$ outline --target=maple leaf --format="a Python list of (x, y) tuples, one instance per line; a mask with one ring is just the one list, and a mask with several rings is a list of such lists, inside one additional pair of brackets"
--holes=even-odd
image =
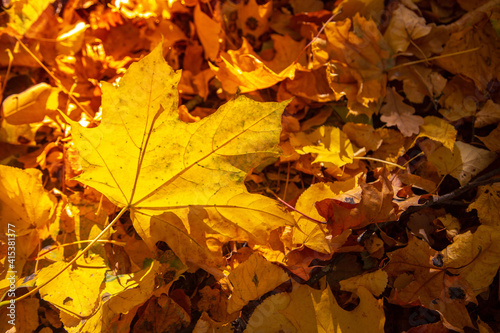
[(219, 40), (220, 40), (221, 29), (220, 24), (206, 14), (202, 11), (199, 4), (197, 4), (194, 11), (194, 22), (197, 29), (197, 33), (205, 51), (205, 57), (211, 60), (215, 60), (219, 52), (220, 44)]
[(380, 111), (382, 115), (381, 120), (387, 123), (388, 126), (397, 126), (401, 133), (405, 136), (411, 136), (419, 133), (419, 126), (424, 124), (424, 120), (421, 116), (414, 115), (415, 109), (407, 104), (403, 102), (404, 98), (396, 92), (394, 87), (390, 90), (388, 90), (385, 100), (386, 104), (382, 107)]
[(360, 228), (372, 223), (386, 221), (390, 220), (394, 218), (394, 206), (392, 202), (394, 193), (391, 184), (387, 178), (387, 175), (381, 175), (378, 181), (368, 184), (360, 182), (362, 190), (360, 202), (356, 203), (347, 202), (333, 198), (324, 199), (319, 201), (315, 204), (319, 214), (331, 222), (328, 226), (331, 231), (332, 235), (336, 236), (351, 228)]
[[(94, 310), (98, 303), (99, 289), (103, 280), (107, 267), (103, 266), (104, 260), (97, 256), (87, 260), (80, 260), (79, 265), (84, 266), (71, 270), (66, 270), (60, 275), (55, 280), (59, 287), (55, 288), (51, 285), (43, 286), (40, 290), (40, 294), (41, 298), (55, 305), (62, 310), (61, 315), (61, 319), (66, 326), (75, 326), (71, 324), (73, 321), (79, 322), (82, 317), (88, 317), (93, 314)], [(62, 269), (67, 264), (63, 261), (59, 261), (41, 270), (37, 275), (37, 285), (42, 285)]]
[(248, 323), (247, 332), (276, 332), (280, 331), (289, 332), (351, 332), (355, 331), (364, 332), (384, 332), (385, 317), (382, 300), (378, 300), (364, 287), (360, 286), (357, 292), (360, 299), (359, 305), (353, 311), (346, 311), (339, 306), (329, 287), (319, 290), (314, 289), (306, 285), (295, 284), (291, 293), (280, 293), (266, 298), (255, 310)]
[[(333, 238), (326, 227), (311, 220), (300, 214), (296, 214), (297, 227), (293, 229), (293, 244), (302, 244), (313, 250), (323, 253), (333, 253), (335, 249), (341, 247), (350, 234), (350, 230)], [(314, 184), (301, 194), (296, 205), (296, 209), (311, 218), (318, 220), (324, 220), (315, 207), (315, 203), (322, 200), (334, 197), (350, 190), (358, 186), (355, 177), (343, 182), (338, 181), (334, 183), (322, 183)]]
[(354, 154), (352, 145), (345, 133), (344, 133), (338, 128), (330, 126), (322, 126), (310, 133), (299, 132), (291, 134), (290, 141), (292, 144), (300, 154), (305, 154), (312, 153), (315, 158), (314, 163), (322, 163), (327, 166), (335, 166), (340, 167), (353, 161)]
[(423, 137), (427, 137), (435, 141), (441, 142), (443, 146), (447, 148), (451, 151), (453, 151), (453, 149), (457, 133), (457, 132), (453, 126), (443, 119), (432, 116), (424, 117), (424, 123), (420, 127), (420, 132), (415, 139), (415, 143), (418, 138)]
[(419, 16), (414, 12), (405, 6), (401, 4), (393, 11), (391, 20), (384, 36), (388, 43), (395, 52), (405, 52), (412, 41), (425, 36), (430, 33), (432, 28), (426, 25), (424, 18)]
[(254, 52), (252, 47), (246, 39), (243, 39), (243, 43), (240, 49), (236, 50), (230, 50), (221, 54), (220, 61), (217, 63), (218, 67), (210, 63), (210, 67), (219, 79), (224, 89), (230, 93), (235, 94), (238, 89), (243, 93), (270, 87), (287, 78), (294, 78), (295, 69), (297, 65), (293, 63), (287, 65), (281, 72), (277, 73), (268, 67), (258, 55)]
[(25, 0), (21, 1), (17, 1), (13, 2), (11, 7), (6, 11), (9, 17), (9, 21), (8, 26), (15, 30), (15, 31), (21, 35), (25, 35), (31, 27), (38, 19), (51, 2), (50, 0), (46, 0), (34, 2)]
[[(393, 303), (400, 304), (422, 305), (428, 308), (438, 311), (442, 316), (445, 324), (448, 328), (461, 331), (464, 326), (471, 326), (472, 322), (465, 307), (466, 303), (475, 301), (471, 286), (460, 276), (451, 276), (447, 274), (443, 266), (443, 256), (433, 249), (424, 241), (413, 236), (409, 238), (407, 247), (389, 253), (390, 262), (384, 269), (391, 276), (395, 277), (392, 291), (389, 301)], [(463, 297), (453, 297), (452, 290), (459, 290), (463, 293)]]
[(459, 180), (460, 184), (463, 185), (467, 184), (471, 178), (475, 176), (483, 170), (494, 161), (497, 157), (495, 153), (487, 150), (477, 148), (473, 146), (460, 141), (456, 141), (452, 152), (446, 147), (440, 147), (434, 151), (428, 156), (428, 160), (435, 166), (441, 175), (446, 175), (448, 174)]
[[(0, 224), (4, 226), (6, 233), (15, 235), (16, 239), (15, 264), (11, 267), (11, 271), (17, 270), (21, 274), (28, 258), (39, 245), (40, 238), (46, 233), (41, 231), (51, 223), (56, 209), (56, 200), (54, 196), (44, 190), (41, 177), (42, 173), (36, 169), (28, 169), (24, 170), (7, 166), (0, 165)], [(0, 275), (3, 278), (7, 275), (7, 270), (4, 270)], [(6, 269), (10, 265), (6, 261), (5, 265)], [(1, 282), (6, 282), (8, 286), (8, 281), (4, 280)]]
[(103, 121), (97, 128), (84, 128), (73, 122), (73, 140), (80, 154), (83, 171), (77, 180), (98, 190), (119, 206), (129, 207), (135, 228), (152, 250), (158, 241), (165, 241), (183, 261), (189, 260), (200, 265), (216, 267), (222, 263), (220, 247), (222, 243), (231, 240), (245, 240), (255, 244), (265, 242), (269, 231), (283, 225), (293, 223), (293, 219), (279, 207), (274, 200), (260, 195), (248, 193), (242, 182), (249, 170), (275, 157), (279, 138), (281, 113), (286, 103), (259, 103), (242, 96), (227, 103), (214, 114), (196, 123), (183, 123), (177, 116), (177, 85), (180, 75), (165, 63), (159, 44), (152, 53), (139, 62), (132, 65), (116, 87), (103, 82)]
[(374, 21), (365, 19), (357, 13), (353, 18), (338, 22), (333, 22), (326, 25), (325, 32), (328, 42), (323, 46), (320, 41), (315, 43), (316, 47), (313, 52), (320, 62), (329, 63), (328, 72), (328, 79), (332, 89), (339, 98), (345, 95), (348, 100), (348, 106), (351, 112), (362, 112), (370, 115), (374, 111), (370, 108), (370, 104), (385, 96), (387, 77), (385, 73), (386, 69), (392, 66), (393, 61), (390, 59), (391, 51), (383, 38)]
[(229, 276), (229, 279), (234, 288), (233, 293), (228, 303), (227, 311), (230, 313), (240, 310), (251, 300), (257, 299), (269, 291), (273, 290), (282, 283), (290, 279), (283, 269), (269, 262), (258, 254), (253, 254), (250, 258), (233, 270)]
[(477, 295), (491, 284), (500, 266), (500, 233), (497, 228), (485, 225), (480, 225), (475, 232), (468, 231), (455, 237), (454, 242), (442, 251), (443, 257), (443, 261), (446, 266), (456, 268), (449, 270), (454, 274), (459, 273), (461, 277), (468, 281)]

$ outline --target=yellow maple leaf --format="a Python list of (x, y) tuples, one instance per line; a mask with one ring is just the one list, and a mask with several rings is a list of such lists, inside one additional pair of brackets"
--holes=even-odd
[(286, 103), (259, 103), (242, 96), (225, 104), (215, 113), (198, 122), (187, 124), (178, 119), (177, 107), (178, 95), (176, 88), (180, 75), (166, 64), (159, 44), (152, 53), (139, 62), (132, 65), (116, 87), (107, 83), (102, 84), (103, 97), (102, 101), (103, 115), (102, 123), (97, 128), (84, 128), (72, 121), (73, 140), (80, 154), (83, 172), (77, 179), (101, 192), (117, 205), (130, 209), (134, 227), (152, 250), (158, 241), (165, 241), (185, 263), (188, 259), (204, 267), (216, 267), (223, 262), (220, 245), (229, 240), (243, 240), (258, 244), (265, 242), (271, 229), (293, 223), (293, 219), (274, 200), (260, 195), (248, 193), (242, 182), (250, 169), (277, 157), (281, 115)]
[[(87, 260), (80, 260), (80, 267), (70, 270), (66, 270), (54, 280), (57, 285), (49, 285), (43, 286), (40, 290), (40, 294), (41, 298), (57, 306), (61, 311), (61, 319), (66, 324), (75, 319), (79, 322), (81, 318), (89, 316), (93, 313), (99, 302), (98, 299), (100, 288), (107, 267), (103, 266), (104, 261), (101, 257), (96, 256)], [(67, 264), (63, 261), (59, 261), (42, 269), (37, 275), (37, 285), (42, 285), (49, 280)]]
[(243, 43), (240, 49), (236, 50), (230, 50), (221, 54), (221, 59), (216, 66), (209, 62), (210, 67), (220, 81), (224, 89), (230, 93), (235, 94), (238, 89), (243, 93), (253, 91), (270, 87), (288, 78), (293, 79), (297, 65), (293, 63), (287, 65), (281, 72), (277, 73), (268, 67), (258, 55), (254, 52), (252, 47), (246, 39), (243, 39)]
[(234, 288), (233, 293), (228, 302), (227, 312), (230, 313), (240, 310), (250, 301), (258, 298), (270, 291), (274, 289), (282, 283), (290, 279), (283, 269), (269, 262), (258, 254), (253, 254), (248, 260), (241, 264), (229, 275), (229, 279)]
[(299, 154), (305, 154), (312, 153), (315, 158), (314, 163), (322, 163), (326, 166), (335, 166), (340, 167), (353, 161), (354, 154), (352, 145), (346, 134), (344, 133), (338, 128), (330, 126), (322, 126), (310, 133), (300, 132), (291, 134), (290, 141)]
[(417, 136), (415, 140), (421, 137), (427, 137), (435, 141), (441, 142), (443, 145), (451, 151), (453, 150), (457, 132), (453, 126), (446, 121), (444, 119), (432, 116), (428, 116), (424, 118), (424, 123), (420, 125), (420, 132)]
[(0, 223), (6, 227), (8, 223), (15, 224), (15, 232), (18, 237), (29, 233), (33, 230), (41, 227), (48, 222), (54, 212), (56, 201), (54, 197), (45, 191), (41, 179), (42, 175), (40, 171), (36, 169), (28, 169), (24, 170), (6, 166), (0, 164), (0, 202), (3, 206), (0, 210)]
[(363, 287), (370, 291), (376, 297), (380, 296), (385, 289), (387, 285), (388, 279), (388, 275), (385, 271), (377, 270), (377, 271), (364, 274), (357, 276), (352, 277), (348, 279), (340, 281), (340, 285), (341, 289), (352, 292), (356, 292), (359, 288), (359, 287)]
[(484, 225), (480, 225), (475, 232), (468, 231), (455, 237), (452, 244), (442, 251), (443, 255), (443, 261), (446, 266), (457, 268), (449, 270), (454, 274), (459, 274), (467, 280), (476, 294), (480, 293), (491, 284), (500, 266), (500, 233), (497, 228)]
[[(336, 249), (342, 246), (351, 234), (351, 230), (347, 230), (340, 235), (332, 238), (331, 233), (326, 226), (310, 220), (299, 213), (295, 214), (297, 222), (297, 227), (293, 229), (293, 243), (306, 246), (318, 252), (331, 254)], [(321, 183), (313, 184), (301, 194), (296, 204), (296, 209), (302, 213), (310, 217), (320, 221), (326, 221), (318, 212), (314, 204), (321, 200), (335, 197), (354, 188), (358, 185), (356, 178), (352, 178), (346, 181), (338, 181), (334, 183)]]
[(477, 210), (477, 214), (479, 219), (482, 224), (487, 225), (494, 227), (500, 227), (500, 184), (492, 184), (492, 185), (479, 186), (477, 196), (474, 202), (469, 205), (466, 211), (470, 211), (474, 209)]
[(276, 332), (280, 331), (289, 332), (336, 332), (340, 333), (355, 332), (384, 332), (385, 317), (383, 306), (383, 300), (378, 300), (365, 288), (360, 286), (357, 292), (360, 299), (359, 305), (353, 311), (346, 311), (339, 306), (329, 287), (319, 290), (314, 289), (306, 285), (294, 284), (294, 288), (291, 293), (280, 293), (267, 298), (256, 308), (249, 321), (246, 332)]
[(23, 0), (21, 1), (13, 1), (11, 6), (6, 12), (9, 17), (9, 21), (8, 26), (15, 30), (15, 31), (21, 35), (26, 34), (34, 23), (37, 21), (44, 11), (54, 0), (29, 1), (27, 0)]

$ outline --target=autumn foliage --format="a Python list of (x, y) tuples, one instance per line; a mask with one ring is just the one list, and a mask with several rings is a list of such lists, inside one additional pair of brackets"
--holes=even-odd
[[(500, 82), (500, 1), (287, 0), (53, 1), (12, 0), (1, 16), (0, 49), (2, 108), (0, 131), (0, 330), (11, 332), (313, 332), (495, 332), (500, 330), (499, 268), (500, 264)], [(15, 303), (15, 327), (8, 321), (9, 305)]]

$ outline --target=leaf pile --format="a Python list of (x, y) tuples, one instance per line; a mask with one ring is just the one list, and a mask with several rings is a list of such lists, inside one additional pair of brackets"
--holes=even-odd
[[(0, 242), (1, 314), (6, 319), (11, 270), (16, 269), (16, 327), (2, 320), (0, 328), (10, 332), (393, 332), (464, 332), (473, 329), (486, 332), (499, 331), (500, 199), (498, 154), (500, 150), (500, 1), (354, 1), (177, 0), (173, 1), (14, 1), (2, 11), (1, 53), (2, 113), (0, 132)], [(8, 257), (8, 225), (16, 226), (15, 261)]]

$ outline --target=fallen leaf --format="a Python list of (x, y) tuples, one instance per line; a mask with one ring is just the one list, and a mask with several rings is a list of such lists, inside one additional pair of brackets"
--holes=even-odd
[(180, 306), (165, 294), (163, 294), (158, 297), (154, 296), (148, 300), (144, 306), (144, 310), (134, 324), (134, 331), (151, 331), (151, 327), (154, 327), (153, 332), (170, 332), (179, 331), (188, 326), (191, 320), (189, 314)]
[(376, 270), (378, 271), (368, 273), (350, 278), (345, 280), (340, 281), (340, 286), (341, 290), (349, 291), (356, 293), (359, 288), (363, 287), (372, 293), (374, 297), (379, 297), (385, 289), (387, 285), (388, 279), (388, 275), (385, 271), (381, 270)]
[(103, 290), (92, 290), (92, 293), (98, 292), (98, 301), (100, 305), (95, 314), (89, 318), (80, 322), (77, 326), (67, 329), (69, 333), (90, 332), (103, 332), (111, 329), (117, 324), (115, 316), (119, 314), (126, 314), (135, 307), (142, 304), (151, 297), (156, 285), (155, 280), (156, 273), (160, 272), (160, 266), (158, 262), (154, 261), (144, 269), (133, 274), (127, 274), (115, 276), (106, 274), (105, 279), (101, 279), (101, 283), (105, 283)]
[(452, 268), (451, 273), (458, 274), (469, 282), (476, 295), (477, 295), (491, 284), (500, 266), (500, 233), (497, 228), (484, 225), (480, 225), (474, 233), (468, 231), (455, 237), (452, 244), (442, 251), (443, 261), (446, 266)]
[[(335, 249), (343, 245), (350, 233), (350, 231), (336, 237), (332, 237), (326, 227), (311, 220), (300, 214), (296, 213), (297, 227), (293, 228), (293, 236), (292, 240), (294, 244), (298, 244), (306, 246), (311, 249), (319, 252), (329, 254), (333, 253)], [(356, 187), (358, 185), (354, 177), (349, 180), (344, 182), (326, 183), (320, 183), (311, 185), (307, 190), (302, 193), (297, 202), (295, 207), (297, 211), (306, 215), (311, 218), (321, 221), (326, 221), (318, 212), (314, 205), (320, 200), (331, 198)]]
[(208, 286), (206, 286), (200, 290), (200, 294), (201, 298), (197, 304), (198, 309), (210, 315), (210, 318), (220, 323), (229, 323), (237, 318), (236, 314), (231, 316), (227, 310), (228, 299), (226, 293), (219, 289), (211, 288)]
[(428, 116), (424, 118), (424, 123), (420, 125), (420, 129), (419, 133), (416, 138), (416, 140), (421, 137), (426, 137), (431, 139), (442, 143), (444, 147), (448, 148), (451, 151), (453, 151), (454, 146), (457, 133), (456, 129), (446, 121), (443, 119), (432, 116)]
[(426, 66), (418, 64), (415, 64), (411, 66), (404, 66), (393, 72), (389, 75), (389, 79), (391, 80), (395, 79), (403, 82), (403, 89), (407, 100), (413, 103), (423, 103), (426, 96), (433, 99), (437, 99), (441, 95), (443, 90), (446, 85), (447, 81), (440, 73), (434, 71)]
[(468, 206), (467, 211), (472, 211), (474, 208), (477, 212), (478, 218), (482, 224), (494, 227), (500, 227), (500, 186), (497, 184), (490, 185), (480, 186), (475, 200)]
[(420, 129), (419, 126), (424, 125), (424, 119), (420, 116), (414, 115), (415, 109), (407, 104), (403, 102), (404, 98), (396, 92), (395, 88), (393, 86), (392, 90), (388, 90), (385, 99), (385, 104), (380, 111), (382, 115), (381, 120), (387, 123), (388, 126), (397, 126), (400, 131), (403, 135), (408, 137), (419, 133)]
[(295, 133), (291, 133), (290, 137), (290, 141), (298, 153), (303, 154), (311, 153), (315, 158), (313, 163), (322, 163), (326, 166), (335, 166), (340, 167), (346, 164), (353, 162), (354, 155), (352, 145), (347, 136), (338, 128), (330, 126), (322, 126), (308, 134), (303, 132)]
[(500, 120), (500, 104), (495, 103), (491, 100), (487, 100), (486, 102), (479, 112), (476, 113), (476, 118), (474, 124), (475, 128), (480, 128), (492, 124), (497, 124)]
[(490, 165), (497, 157), (495, 153), (482, 149), (477, 148), (463, 142), (457, 141), (452, 152), (447, 148), (441, 147), (436, 150), (427, 157), (430, 162), (435, 166), (441, 175), (451, 175), (459, 181), (461, 185), (467, 184), (471, 179), (473, 177)]
[(15, 125), (27, 124), (40, 122), (44, 120), (45, 116), (51, 113), (47, 105), (49, 98), (55, 98), (50, 95), (55, 95), (56, 100), (59, 90), (45, 83), (41, 83), (31, 87), (19, 94), (14, 94), (9, 96), (3, 101), (2, 106), (4, 118), (8, 123)]
[(203, 312), (201, 316), (198, 320), (194, 328), (193, 333), (211, 333), (215, 332), (222, 333), (230, 333), (234, 332), (231, 324), (222, 324), (211, 319), (206, 312)]
[(206, 14), (202, 11), (199, 4), (197, 4), (194, 11), (194, 21), (197, 33), (201, 43), (205, 51), (205, 59), (215, 60), (219, 52), (220, 45), (220, 41), (221, 28), (220, 24)]
[(386, 175), (381, 175), (379, 179), (375, 182), (368, 184), (360, 181), (360, 186), (362, 190), (359, 203), (349, 202), (336, 199), (330, 199), (318, 200), (315, 204), (319, 214), (329, 222), (328, 227), (334, 237), (347, 230), (361, 228), (371, 223), (387, 221), (394, 219), (394, 207), (392, 201), (394, 195), (391, 184), (386, 177)]
[(26, 0), (21, 1), (17, 1), (13, 2), (11, 7), (6, 10), (9, 20), (8, 25), (18, 33), (21, 35), (25, 35), (31, 27), (39, 18), (52, 1), (48, 0), (33, 2)]
[(481, 140), (487, 148), (493, 152), (499, 153), (500, 151), (500, 123), (499, 125), (485, 137), (482, 137), (478, 136), (477, 138)]
[(376, 130), (377, 135), (378, 133), (382, 139), (382, 143), (376, 151), (372, 155), (372, 157), (387, 161), (396, 163), (399, 157), (405, 153), (405, 138), (399, 131), (391, 129), (385, 128), (380, 128)]
[(273, 11), (273, 6), (272, 2), (263, 3), (259, 3), (255, 0), (250, 0), (245, 2), (240, 3), (238, 7), (238, 18), (241, 28), (241, 34), (245, 39), (250, 40), (252, 45), (256, 46), (260, 45), (259, 38), (268, 30), (269, 24), (269, 20)]
[[(65, 270), (62, 274), (55, 278), (58, 288), (49, 285), (41, 287), (40, 292), (41, 298), (53, 304), (63, 311), (67, 317), (61, 318), (64, 324), (71, 319), (66, 318), (76, 318), (78, 322), (85, 317), (89, 317), (97, 307), (99, 303), (98, 297), (100, 289), (107, 267), (103, 266), (104, 261), (101, 257), (95, 256), (86, 260), (80, 260), (77, 268)], [(40, 286), (50, 279), (67, 264), (61, 260), (51, 265), (42, 269), (37, 275), (37, 286)]]
[(400, 5), (392, 12), (392, 16), (386, 31), (384, 37), (394, 52), (405, 52), (412, 41), (425, 36), (430, 33), (431, 27), (427, 25), (424, 17), (419, 16), (413, 11), (402, 4), (398, 4)]
[(224, 89), (231, 94), (235, 94), (238, 89), (243, 93), (253, 91), (270, 87), (287, 78), (294, 78), (295, 65), (291, 64), (279, 73), (276, 73), (265, 65), (261, 58), (253, 51), (252, 47), (245, 38), (240, 49), (236, 50), (230, 50), (221, 54), (220, 59), (216, 66), (209, 62), (210, 67), (220, 81)]
[(0, 165), (0, 201), (2, 205), (0, 212), (0, 221), (5, 227), (9, 224), (15, 225), (15, 234), (18, 236), (26, 235), (35, 229), (41, 228), (49, 222), (55, 212), (56, 200), (53, 195), (45, 191), (42, 182), (42, 175), (40, 171), (36, 169), (28, 169), (24, 170), (7, 166)]
[(308, 71), (300, 70), (296, 70), (293, 79), (286, 78), (280, 86), (293, 95), (303, 97), (314, 101), (323, 102), (327, 102), (335, 100), (337, 98), (334, 92), (330, 87), (326, 74), (326, 65), (317, 69)]
[(274, 289), (282, 283), (289, 280), (289, 278), (285, 271), (278, 266), (271, 263), (258, 254), (253, 254), (249, 259), (234, 269), (229, 276), (229, 280), (234, 288), (232, 295), (228, 302), (227, 312), (230, 313), (241, 310), (249, 301), (257, 299), (266, 293)]
[(348, 137), (350, 141), (360, 148), (365, 148), (367, 152), (371, 150), (372, 151), (376, 151), (381, 145), (383, 141), (379, 132), (376, 132), (372, 126), (367, 124), (353, 123), (347, 123), (343, 126), (342, 130)]
[(468, 80), (460, 76), (456, 76), (450, 79), (443, 90), (443, 94), (439, 101), (442, 108), (438, 110), (448, 121), (455, 121), (467, 117), (475, 115), (477, 107), (477, 100), (475, 96), (475, 86), (471, 80)]
[(360, 287), (357, 292), (360, 299), (359, 305), (353, 311), (347, 311), (341, 308), (337, 303), (329, 287), (322, 290), (315, 290), (306, 285), (295, 285), (293, 290), (290, 294), (290, 301), (287, 307), (283, 310), (276, 311), (281, 313), (291, 322), (298, 332), (349, 332), (358, 331), (369, 332), (384, 332), (385, 317), (382, 300), (376, 300), (366, 288)]
[[(421, 305), (440, 313), (446, 327), (463, 332), (463, 327), (471, 327), (472, 323), (466, 308), (466, 303), (475, 301), (471, 286), (460, 276), (453, 276), (446, 274), (445, 268), (449, 266), (443, 263), (443, 256), (433, 249), (424, 241), (413, 236), (409, 238), (407, 247), (388, 253), (389, 263), (384, 269), (391, 277), (395, 278), (393, 289), (389, 298), (391, 303), (410, 305)], [(453, 295), (454, 291), (459, 292), (458, 296)]]
[(285, 224), (293, 224), (293, 218), (284, 212), (273, 200), (256, 194), (249, 194), (243, 184), (243, 180), (250, 169), (274, 157), (279, 136), (281, 113), (285, 104), (272, 103), (264, 104), (241, 97), (226, 104), (215, 113), (198, 122), (188, 124), (179, 120), (177, 114), (177, 93), (175, 89), (179, 76), (163, 60), (160, 44), (153, 52), (138, 63), (132, 65), (121, 80), (119, 87), (103, 84), (103, 120), (97, 128), (84, 128), (72, 122), (73, 140), (80, 154), (83, 173), (76, 179), (95, 188), (121, 207), (129, 207), (135, 228), (153, 251), (158, 241), (165, 241), (183, 261), (189, 260), (200, 265), (218, 267), (223, 261), (220, 248), (224, 241), (243, 239), (256, 243), (265, 242), (269, 231)]
[(480, 28), (476, 30), (476, 26), (469, 26), (457, 32), (453, 33), (444, 48), (442, 54), (447, 54), (480, 48), (473, 52), (469, 52), (453, 57), (443, 57), (436, 59), (434, 63), (451, 73), (455, 74), (459, 74), (472, 79), (480, 91), (484, 91), (491, 80), (500, 80), (500, 72), (499, 68), (500, 64), (500, 41), (496, 33), (486, 15), (484, 15), (482, 20), (476, 24)]
[[(348, 100), (348, 108), (355, 114), (361, 112), (371, 115), (370, 104), (376, 102), (385, 96), (387, 78), (385, 71), (392, 66), (391, 52), (373, 20), (367, 20), (356, 13), (352, 20), (348, 18), (342, 21), (328, 23), (325, 28), (327, 43), (323, 46), (319, 41), (315, 42), (313, 52), (320, 62), (328, 63), (327, 76), (331, 87), (338, 99), (345, 95)], [(358, 103), (361, 107), (355, 107)]]
[(265, 65), (269, 68), (276, 73), (280, 73), (284, 71), (297, 60), (301, 66), (297, 65), (297, 69), (299, 69), (307, 64), (305, 53), (302, 52), (306, 45), (306, 39), (301, 39), (300, 41), (296, 41), (288, 35), (283, 36), (277, 35), (273, 35), (271, 36), (273, 43), (273, 48), (275, 52), (274, 57), (269, 61), (264, 61)]

